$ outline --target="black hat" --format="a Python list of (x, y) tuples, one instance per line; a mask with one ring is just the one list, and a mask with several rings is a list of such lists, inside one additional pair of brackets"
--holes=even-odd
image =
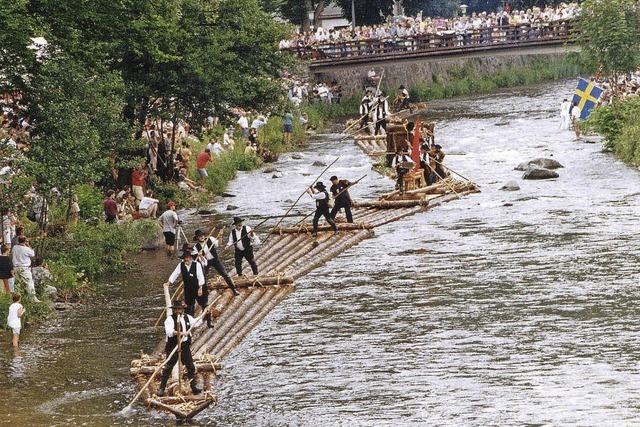
[(331, 181), (338, 180), (337, 175), (336, 177), (335, 175), (331, 177), (330, 180)]
[(173, 309), (181, 308), (184, 309), (183, 301), (178, 299), (177, 299), (173, 301), (171, 307)]
[(196, 239), (201, 236), (205, 236), (206, 234), (202, 230), (198, 229), (197, 229), (194, 234), (194, 236)]
[(190, 245), (186, 244), (184, 244), (182, 250), (182, 254), (180, 257), (180, 258), (184, 258), (188, 255), (190, 258), (192, 255), (193, 248)]
[(436, 149), (442, 149), (442, 146), (437, 144), (435, 146)]
[(314, 188), (320, 190), (324, 190), (326, 188), (324, 184), (322, 182), (318, 181), (315, 185)]
[(421, 144), (420, 148), (423, 150), (427, 150), (429, 149), (429, 145), (425, 143)]
[(400, 85), (399, 89), (402, 89), (400, 90), (405, 89), (405, 86), (404, 85)]
[(243, 223), (245, 221), (242, 218), (238, 217), (234, 217), (233, 220), (233, 225), (235, 225)]

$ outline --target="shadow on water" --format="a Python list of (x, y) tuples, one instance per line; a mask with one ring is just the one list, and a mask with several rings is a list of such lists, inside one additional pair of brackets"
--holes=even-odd
[[(433, 115), (438, 118), (437, 139), (448, 150), (467, 154), (447, 157), (448, 165), (479, 183), (484, 192), (377, 229), (376, 235), (298, 282), (296, 291), (255, 330), (226, 361), (218, 389), (220, 404), (197, 417), (196, 425), (362, 425), (629, 424), (638, 419), (638, 325), (640, 238), (638, 193), (640, 175), (592, 145), (574, 141), (570, 132), (559, 132), (556, 116), (560, 98), (570, 95), (574, 82), (565, 82), (490, 95), (432, 103)], [(172, 425), (176, 421), (137, 408), (128, 418), (115, 415), (135, 392), (128, 375), (128, 363), (142, 349), (151, 350), (162, 335), (151, 327), (162, 305), (160, 285), (175, 264), (157, 252), (139, 256), (140, 268), (102, 285), (92, 304), (26, 333), (20, 356), (1, 346), (0, 400), (5, 422), (18, 426), (28, 420), (30, 425)], [(284, 176), (280, 180), (258, 171), (241, 174), (229, 187), (240, 216), (281, 214), (321, 169), (310, 165), (316, 160), (328, 163), (340, 155), (333, 174), (351, 178), (368, 173), (368, 178), (352, 190), (356, 197), (386, 192), (392, 183), (371, 171), (371, 161), (351, 144), (341, 143), (335, 134), (317, 141), (297, 160), (286, 154), (278, 165)], [(533, 157), (552, 157), (565, 165), (556, 181), (522, 181), (514, 166)], [(521, 191), (504, 192), (498, 190), (507, 180), (519, 180)], [(227, 217), (225, 199), (214, 204), (218, 217)], [(296, 213), (306, 213), (313, 205), (305, 198)]]

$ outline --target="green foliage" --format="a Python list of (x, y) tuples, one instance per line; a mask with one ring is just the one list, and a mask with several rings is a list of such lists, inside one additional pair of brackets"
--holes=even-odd
[(586, 129), (596, 132), (604, 137), (606, 142), (606, 146), (611, 149), (624, 161), (636, 166), (640, 166), (640, 127), (638, 124), (638, 117), (640, 117), (640, 98), (634, 97), (620, 102), (616, 102), (612, 105), (599, 108), (593, 111), (586, 123)]
[[(23, 296), (27, 294), (22, 289), (21, 293), (23, 297), (20, 302), (25, 307), (25, 314), (22, 320), (23, 327), (28, 322), (36, 322), (44, 320), (51, 315), (52, 309), (47, 302), (34, 302), (32, 298), (28, 296)], [(0, 293), (0, 327), (5, 328), (8, 314), (8, 310), (13, 301), (10, 294)]]
[(78, 272), (85, 274), (89, 279), (93, 279), (100, 275), (119, 272), (128, 266), (125, 260), (126, 254), (139, 250), (141, 242), (157, 235), (159, 231), (159, 226), (155, 220), (138, 220), (133, 222), (116, 225), (101, 222), (94, 225), (80, 222), (70, 227), (69, 232), (66, 236), (54, 238), (46, 238), (42, 243), (42, 252), (52, 264), (75, 266)]
[(234, 150), (226, 151), (218, 158), (207, 167), (209, 177), (206, 183), (206, 189), (215, 193), (221, 193), (225, 188), (228, 182), (233, 179), (238, 171), (246, 171), (254, 169), (260, 165), (261, 161), (255, 156), (244, 154), (244, 144), (240, 143), (236, 143)]
[(578, 59), (577, 55), (569, 55), (561, 60), (553, 60), (538, 58), (527, 68), (513, 68), (487, 75), (481, 75), (475, 72), (472, 66), (468, 64), (451, 72), (451, 78), (446, 82), (441, 77), (435, 76), (432, 84), (420, 84), (411, 88), (410, 93), (412, 99), (416, 102), (447, 98), (478, 93), (487, 93), (502, 88), (529, 85), (551, 80), (556, 80), (562, 78), (576, 76), (587, 69)]
[(80, 215), (82, 219), (100, 218), (102, 217), (104, 210), (102, 202), (103, 202), (104, 198), (103, 192), (98, 188), (91, 184), (83, 184), (76, 187), (74, 192), (78, 199), (78, 203), (80, 208)]
[(605, 75), (616, 77), (620, 74), (635, 70), (640, 64), (640, 6), (636, 0), (585, 0), (582, 5), (582, 15), (577, 24), (576, 40), (581, 47), (583, 54), (593, 67), (601, 67)]
[(44, 284), (53, 286), (58, 290), (57, 297), (66, 301), (79, 298), (90, 290), (89, 281), (83, 272), (78, 270), (77, 266), (65, 264), (60, 262), (49, 262), (48, 267), (51, 273), (52, 279), (46, 280)]

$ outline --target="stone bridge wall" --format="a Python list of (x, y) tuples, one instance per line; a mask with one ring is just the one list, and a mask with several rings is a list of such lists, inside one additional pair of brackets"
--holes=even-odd
[(360, 94), (363, 89), (367, 72), (373, 68), (379, 76), (384, 69), (384, 79), (381, 86), (394, 89), (403, 84), (410, 88), (418, 83), (429, 84), (436, 80), (443, 83), (449, 81), (456, 70), (468, 65), (480, 75), (487, 75), (513, 68), (520, 68), (529, 66), (536, 58), (543, 57), (559, 60), (565, 58), (568, 52), (578, 50), (573, 46), (561, 46), (543, 46), (474, 53), (460, 53), (444, 56), (435, 56), (378, 60), (351, 62), (344, 61), (327, 64), (310, 65), (310, 71), (316, 81), (330, 82), (336, 80), (342, 85), (344, 95)]

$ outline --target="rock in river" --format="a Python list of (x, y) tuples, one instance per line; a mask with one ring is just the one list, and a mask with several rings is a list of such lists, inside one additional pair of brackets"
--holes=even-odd
[(515, 170), (522, 171), (526, 171), (530, 165), (534, 165), (541, 168), (553, 170), (553, 169), (564, 168), (564, 166), (557, 161), (552, 159), (544, 158), (537, 158), (527, 162), (523, 162), (516, 167)]
[(230, 205), (227, 205), (226, 209), (227, 211), (234, 210), (238, 209), (238, 207), (234, 205), (228, 204)]
[(263, 169), (263, 173), (270, 173), (279, 172), (277, 168), (276, 167), (272, 165), (268, 165)]
[(511, 180), (513, 181), (509, 181), (503, 185), (500, 189), (500, 190), (507, 191), (518, 191), (521, 189), (520, 188), (519, 184), (515, 181)]
[(302, 155), (298, 153), (295, 153), (291, 155), (291, 158), (297, 160), (303, 159), (303, 156)]
[(315, 161), (312, 165), (312, 166), (317, 167), (325, 167), (328, 166), (324, 163), (320, 161)]
[(523, 175), (523, 179), (532, 180), (538, 180), (558, 178), (559, 174), (554, 171), (536, 166), (537, 165), (530, 165), (527, 169)]
[(282, 172), (278, 171), (276, 172), (272, 175), (272, 179), (276, 179), (284, 177), (283, 176)]

